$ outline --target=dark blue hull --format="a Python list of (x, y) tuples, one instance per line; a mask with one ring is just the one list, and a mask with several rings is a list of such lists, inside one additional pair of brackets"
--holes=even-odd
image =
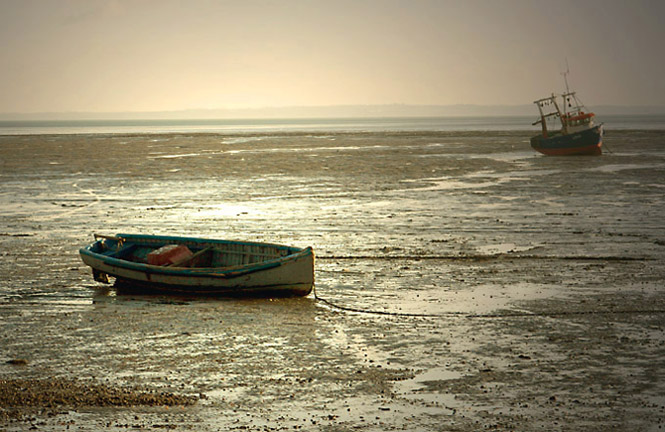
[(553, 133), (546, 138), (541, 135), (538, 135), (531, 138), (531, 146), (536, 150), (546, 155), (556, 156), (561, 155), (601, 155), (602, 137), (603, 133), (601, 124), (585, 130), (564, 135), (559, 132)]

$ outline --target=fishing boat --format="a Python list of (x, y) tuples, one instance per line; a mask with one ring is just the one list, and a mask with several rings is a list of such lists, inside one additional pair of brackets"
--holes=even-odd
[(166, 236), (123, 234), (108, 236), (95, 234), (95, 242), (79, 250), (83, 262), (92, 268), (94, 279), (99, 282), (109, 283), (109, 276), (114, 277), (116, 286), (119, 290), (132, 292), (236, 296), (306, 296), (311, 292), (314, 282), (314, 254), (311, 247), (299, 248), (267, 243)]
[[(603, 125), (594, 123), (595, 114), (588, 111), (581, 102), (574, 91), (569, 91), (567, 79), (568, 70), (563, 74), (566, 82), (566, 92), (561, 95), (561, 106), (559, 104), (557, 95), (553, 94), (551, 96), (534, 101), (539, 110), (540, 118), (533, 123), (533, 125), (541, 124), (542, 133), (531, 138), (530, 143), (532, 148), (543, 154), (552, 156), (567, 155), (601, 155), (602, 138), (603, 134)], [(560, 130), (549, 130), (547, 124), (548, 120), (556, 121), (557, 117), (561, 126)]]

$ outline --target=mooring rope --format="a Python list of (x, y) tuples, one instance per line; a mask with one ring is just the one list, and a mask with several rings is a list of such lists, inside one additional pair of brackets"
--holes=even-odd
[(364, 314), (383, 315), (401, 317), (440, 318), (452, 317), (457, 316), (472, 319), (489, 319), (512, 318), (535, 317), (549, 317), (553, 318), (558, 317), (573, 316), (596, 315), (630, 315), (665, 314), (665, 310), (659, 309), (650, 310), (646, 309), (624, 310), (615, 310), (567, 311), (539, 312), (514, 312), (498, 313), (478, 314), (455, 311), (443, 312), (434, 314), (422, 313), (411, 313), (393, 312), (358, 308), (343, 306), (319, 296), (314, 285), (313, 292), (315, 300), (324, 303), (333, 308), (344, 311)]
[(405, 313), (384, 311), (364, 309), (342, 306), (329, 300), (319, 297), (316, 290), (316, 286), (315, 285), (313, 291), (315, 300), (324, 303), (333, 308), (349, 312), (380, 315), (407, 317), (422, 317), (431, 318), (449, 316), (459, 316), (466, 314), (462, 312), (452, 312), (444, 314)]
[[(657, 309), (652, 310), (644, 309), (573, 311), (531, 312), (511, 312), (482, 314), (453, 311), (437, 313), (417, 313), (395, 312), (359, 308), (344, 306), (319, 296), (315, 284), (313, 291), (315, 300), (325, 304), (335, 309), (350, 312), (368, 314), (405, 317), (440, 318), (457, 316), (467, 318), (484, 318), (488, 319), (497, 318), (546, 317), (555, 317), (597, 315), (637, 314), (664, 314), (665, 310)], [(441, 260), (462, 261), (467, 260), (471, 261), (505, 259), (536, 259), (596, 261), (649, 261), (653, 259), (649, 257), (605, 256), (549, 256), (497, 254), (495, 255), (388, 255), (383, 256), (377, 255), (342, 255), (318, 256), (316, 260)]]
[(633, 257), (609, 255), (607, 256), (556, 256), (524, 255), (496, 254), (494, 255), (383, 255), (343, 255), (317, 256), (316, 260), (416, 260), (467, 261), (478, 261), (489, 260), (512, 259), (537, 260), (560, 260), (601, 261), (649, 261), (654, 259), (649, 257)]

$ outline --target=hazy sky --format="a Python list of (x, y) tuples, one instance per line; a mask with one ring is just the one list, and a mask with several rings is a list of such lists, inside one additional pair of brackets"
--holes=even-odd
[(276, 0), (0, 0), (0, 112), (109, 111), (157, 111), (202, 108), (234, 108), (280, 106), (362, 104), (525, 104), (564, 87), (561, 75), (567, 58), (571, 70), (570, 81), (587, 105), (615, 104), (642, 105), (665, 105), (665, 1), (659, 0), (449, 0), (428, 1), (412, 0)]

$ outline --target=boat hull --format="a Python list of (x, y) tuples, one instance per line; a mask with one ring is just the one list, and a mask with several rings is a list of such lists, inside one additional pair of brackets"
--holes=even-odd
[(225, 253), (241, 254), (244, 250), (247, 256), (267, 251), (281, 256), (272, 256), (262, 261), (223, 267), (178, 267), (158, 266), (135, 262), (100, 253), (99, 241), (79, 250), (84, 263), (92, 268), (98, 281), (106, 275), (114, 277), (117, 289), (122, 292), (158, 293), (234, 296), (306, 296), (311, 292), (314, 282), (314, 254), (311, 248), (302, 249), (272, 244), (160, 236), (142, 236), (118, 234), (115, 238), (122, 238), (125, 243), (133, 245), (158, 245), (173, 243), (186, 245), (195, 249), (202, 249), (208, 247), (224, 248)]
[(531, 144), (532, 148), (541, 153), (550, 156), (590, 155), (601, 155), (602, 140), (603, 132), (602, 125), (598, 125), (585, 130), (564, 135), (560, 134), (555, 134), (546, 138), (541, 135), (538, 135), (531, 138)]

